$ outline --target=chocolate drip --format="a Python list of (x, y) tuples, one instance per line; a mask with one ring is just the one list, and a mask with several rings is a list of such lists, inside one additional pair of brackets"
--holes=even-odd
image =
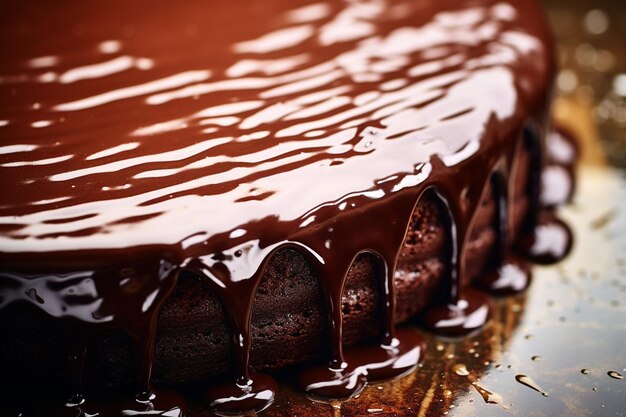
[[(145, 270), (121, 269), (118, 274), (122, 278), (119, 284), (129, 292), (142, 292), (141, 286), (146, 284), (140, 281), (150, 282), (156, 279), (161, 285), (146, 296), (141, 306), (141, 312), (131, 311), (140, 304), (131, 305), (127, 307), (112, 306), (111, 313), (114, 317), (112, 325), (126, 332), (130, 337), (138, 365), (137, 384), (135, 401), (124, 399), (117, 401), (108, 401), (105, 407), (98, 403), (92, 404), (88, 401), (78, 405), (86, 415), (109, 415), (135, 413), (150, 416), (158, 416), (162, 415), (182, 417), (185, 409), (185, 401), (177, 394), (153, 388), (151, 384), (151, 378), (155, 354), (157, 317), (164, 302), (175, 287), (180, 270), (165, 261), (149, 263)], [(109, 311), (108, 307), (101, 309), (103, 313)], [(114, 281), (109, 279), (108, 283)]]
[[(496, 237), (495, 252), (490, 269), (481, 278), (478, 283), (482, 287), (497, 295), (513, 294), (523, 291), (530, 285), (532, 274), (529, 263), (509, 250), (509, 243), (515, 241), (515, 227), (512, 223), (511, 202), (514, 197), (514, 186), (517, 175), (516, 164), (524, 145), (522, 140), (518, 140), (516, 144), (499, 163), (491, 178), (493, 193), (496, 204)], [(535, 162), (531, 160), (531, 171)]]
[(541, 191), (541, 176), (542, 170), (546, 164), (545, 159), (545, 149), (539, 129), (536, 123), (526, 123), (522, 132), (524, 141), (526, 148), (530, 155), (530, 164), (528, 192), (529, 198), (529, 210), (527, 216), (525, 229), (532, 230), (538, 222), (539, 214), (542, 208), (540, 199)]
[(84, 341), (79, 340), (68, 343), (69, 346), (74, 349), (74, 352), (70, 352), (68, 356), (68, 365), (70, 372), (71, 383), (70, 388), (70, 395), (67, 401), (67, 405), (71, 407), (80, 405), (84, 402), (83, 381), (83, 375), (86, 353), (86, 349)]
[[(310, 396), (325, 398), (348, 398), (358, 393), (366, 383), (386, 379), (406, 373), (418, 364), (425, 343), (416, 333), (402, 332), (399, 338), (396, 333), (394, 274), (398, 255), (405, 238), (414, 205), (416, 189), (397, 194), (384, 205), (379, 203), (370, 208), (366, 213), (358, 212), (351, 214), (352, 219), (323, 228), (321, 235), (317, 233), (302, 236), (312, 248), (312, 252), (320, 253), (323, 262), (315, 262), (315, 269), (320, 277), (329, 315), (331, 355), (328, 363), (304, 369), (297, 377), (298, 383)], [(351, 350), (349, 355), (344, 355), (342, 341), (343, 321), (341, 303), (348, 271), (354, 260), (361, 252), (370, 252), (378, 258), (383, 302), (383, 325), (379, 343)], [(353, 239), (342, 239), (341, 236), (353, 236)], [(371, 218), (379, 219), (374, 224)]]
[(496, 229), (495, 264), (502, 265), (505, 261), (507, 250), (507, 243), (510, 239), (510, 236), (514, 230), (510, 223), (510, 213), (509, 208), (512, 197), (510, 191), (513, 187), (511, 185), (511, 176), (509, 172), (507, 176), (503, 171), (501, 167), (492, 174), (491, 180), (494, 197), (496, 204)]
[(476, 213), (490, 183), (499, 153), (487, 154), (486, 159), (473, 161), (475, 169), (467, 171), (475, 173), (459, 179), (435, 184), (433, 190), (444, 209), (447, 219), (449, 232), (448, 237), (449, 252), (448, 271), (448, 287), (442, 304), (431, 306), (424, 314), (424, 322), (426, 326), (438, 333), (449, 336), (457, 336), (471, 333), (484, 325), (491, 315), (492, 303), (488, 296), (475, 290), (465, 290), (470, 278), (465, 275), (466, 247)]
[[(135, 267), (112, 269), (100, 272), (88, 271), (76, 273), (51, 275), (0, 274), (0, 279), (14, 291), (4, 292), (4, 302), (27, 301), (63, 323), (62, 330), (68, 341), (68, 363), (70, 382), (70, 391), (64, 409), (54, 404), (32, 404), (36, 409), (25, 408), (26, 415), (37, 415), (43, 411), (39, 407), (49, 408), (48, 415), (97, 415), (103, 410), (102, 404), (85, 397), (82, 380), (85, 358), (89, 353), (86, 348), (88, 338), (94, 333), (113, 328), (122, 330), (130, 336), (138, 362), (138, 376), (135, 401), (125, 400), (118, 402), (108, 399), (106, 409), (109, 414), (119, 414), (125, 410), (129, 412), (143, 412), (147, 415), (159, 415), (167, 410), (172, 415), (182, 415), (185, 402), (177, 395), (153, 390), (150, 384), (153, 363), (156, 334), (156, 323), (161, 306), (175, 286), (179, 270), (166, 261), (150, 261)], [(32, 294), (25, 299), (21, 294)]]
[[(277, 384), (269, 375), (251, 373), (249, 365), (252, 340), (250, 328), (254, 297), (268, 259), (275, 251), (274, 247), (260, 249), (250, 245), (242, 245), (232, 250), (201, 259), (193, 258), (187, 267), (199, 274), (212, 286), (222, 303), (231, 328), (232, 347), (235, 353), (235, 374), (234, 381), (217, 384), (208, 388), (203, 395), (203, 400), (217, 415), (226, 415), (241, 412), (242, 410), (259, 412), (265, 409), (274, 401), (277, 391)], [(256, 267), (260, 259), (260, 266)]]
[[(527, 220), (526, 232), (518, 241), (518, 246), (528, 259), (541, 264), (553, 264), (565, 258), (571, 250), (573, 242), (573, 238), (571, 230), (563, 221), (559, 220), (554, 212), (555, 205), (545, 206), (542, 202), (542, 173), (545, 173), (548, 166), (548, 155), (546, 151), (546, 145), (541, 138), (537, 127), (528, 125), (524, 132), (524, 136), (531, 155), (531, 160), (534, 164), (531, 168), (530, 189), (530, 208)], [(573, 183), (573, 160), (564, 160), (563, 166), (567, 168), (568, 182)]]
[[(344, 258), (340, 256), (327, 258), (322, 262), (315, 263), (315, 270), (321, 279), (323, 292), (328, 314), (330, 353), (329, 361), (318, 366), (314, 366), (304, 369), (297, 377), (298, 385), (311, 396), (325, 398), (348, 398), (358, 393), (365, 385), (366, 370), (346, 361), (343, 350), (343, 320), (341, 308), (341, 304), (344, 286), (349, 268), (356, 256), (354, 253), (353, 256)], [(331, 250), (333, 241), (329, 239), (324, 241), (325, 250)], [(340, 248), (332, 248), (343, 254), (349, 253)], [(335, 228), (329, 227), (328, 232), (333, 233)], [(335, 244), (346, 243), (339, 241)]]

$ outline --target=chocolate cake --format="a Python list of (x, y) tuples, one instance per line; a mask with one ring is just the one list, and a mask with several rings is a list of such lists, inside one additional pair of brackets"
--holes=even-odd
[(178, 393), (192, 386), (208, 409), (218, 414), (238, 414), (267, 407), (276, 396), (276, 383), (269, 373), (284, 368), (307, 395), (326, 399), (351, 397), (369, 381), (398, 377), (415, 369), (425, 345), (417, 332), (395, 326), (417, 316), (427, 329), (452, 337), (477, 331), (490, 317), (491, 293), (521, 292), (531, 280), (527, 259), (550, 263), (567, 255), (571, 235), (550, 209), (571, 196), (571, 191), (548, 197), (541, 184), (570, 189), (574, 147), (564, 142), (545, 146), (554, 66), (550, 37), (539, 5), (529, 0), (422, 1), (380, 0), (311, 3), (303, 0), (151, 2), (115, 2), (56, 4), (7, 3), (1, 6), (0, 113), (0, 375), (4, 407), (17, 415), (145, 415), (186, 415), (185, 399)]

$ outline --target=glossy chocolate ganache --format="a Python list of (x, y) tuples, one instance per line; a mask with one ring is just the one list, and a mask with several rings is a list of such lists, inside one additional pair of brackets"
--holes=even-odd
[[(414, 369), (424, 346), (416, 332), (394, 329), (398, 320), (394, 280), (397, 260), (416, 208), (426, 196), (443, 208), (447, 241), (446, 278), (442, 282), (444, 297), (426, 310), (422, 321), (430, 329), (452, 337), (476, 330), (489, 318), (490, 298), (484, 292), (468, 288), (466, 257), (469, 239), (481, 201), (493, 190), (497, 217), (494, 262), (481, 285), (498, 292), (523, 291), (531, 276), (525, 262), (510, 256), (508, 247), (515, 236), (511, 204), (520, 154), (529, 155), (528, 208), (523, 229), (529, 235), (515, 240), (537, 261), (551, 262), (567, 254), (568, 228), (540, 207), (549, 200), (541, 194), (547, 116), (553, 72), (552, 48), (540, 7), (529, 0), (419, 1), (386, 0), (319, 2), (268, 0), (264, 1), (114, 2), (74, 2), (70, 4), (11, 2), (0, 6), (2, 46), (0, 54), (0, 318), (14, 322), (17, 306), (40, 310), (63, 330), (72, 393), (45, 409), (57, 415), (117, 415), (123, 412), (173, 416), (185, 414), (184, 399), (151, 386), (158, 313), (184, 274), (200, 277), (221, 302), (231, 335), (235, 375), (210, 381), (202, 398), (219, 415), (264, 409), (276, 396), (276, 382), (268, 375), (250, 371), (251, 321), (256, 291), (272, 257), (288, 248), (305, 258), (319, 280), (327, 325), (329, 349), (323, 364), (298, 370), (297, 382), (311, 397), (346, 398), (358, 392), (367, 381), (391, 378)], [(137, 360), (136, 393), (121, 400), (94, 401), (83, 390), (83, 367), (91, 338), (113, 328), (128, 334)], [(343, 352), (342, 296), (350, 266), (363, 253), (371, 254), (380, 269), (383, 324), (377, 343)], [(37, 415), (38, 393), (30, 393), (15, 409)]]

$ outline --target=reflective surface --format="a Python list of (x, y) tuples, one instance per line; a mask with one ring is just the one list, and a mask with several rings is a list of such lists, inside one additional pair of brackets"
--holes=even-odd
[[(91, 268), (107, 264), (91, 252), (116, 260), (129, 250), (179, 262), (232, 249), (261, 248), (290, 239), (334, 217), (348, 214), (409, 188), (449, 177), (450, 169), (484, 153), (491, 143), (511, 142), (522, 121), (539, 115), (552, 78), (551, 45), (538, 5), (513, 0), (501, 3), (489, 0), (467, 5), (448, 0), (424, 3), (390, 0), (320, 3), (271, 0), (258, 9), (241, 0), (234, 4), (191, 2), (184, 8), (120, 3), (115, 6), (76, 3), (62, 12), (51, 7), (5, 6), (2, 35), (12, 47), (0, 49), (0, 135), (0, 172), (5, 192), (0, 195), (0, 259), (5, 266), (34, 268), (38, 259), (81, 261)], [(335, 241), (334, 235), (325, 232), (320, 241)], [(441, 169), (434, 169), (430, 162), (441, 158)], [(258, 258), (249, 267), (259, 268)]]

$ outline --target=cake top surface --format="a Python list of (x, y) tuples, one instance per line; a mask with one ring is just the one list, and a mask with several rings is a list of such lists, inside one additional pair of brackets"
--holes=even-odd
[(0, 50), (0, 260), (5, 266), (28, 259), (51, 259), (88, 251), (112, 253), (165, 252), (178, 259), (219, 252), (252, 241), (262, 246), (297, 238), (298, 233), (440, 175), (452, 175), (457, 167), (514, 131), (549, 87), (551, 54), (536, 4), (523, 1), (406, 1), (386, 0), (327, 2), (268, 0), (261, 2), (233, 1), (189, 1), (182, 7), (171, 2), (75, 2), (70, 8), (14, 2), (1, 5)]

